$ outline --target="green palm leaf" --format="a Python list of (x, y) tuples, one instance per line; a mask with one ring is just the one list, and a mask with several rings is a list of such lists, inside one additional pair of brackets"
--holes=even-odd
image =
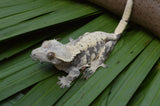
[[(0, 105), (31, 106), (29, 105), (40, 106), (49, 105), (47, 106), (56, 105), (60, 106), (63, 105), (69, 106), (76, 105), (106, 105), (110, 106), (115, 105), (148, 105), (148, 104), (156, 106), (160, 105), (158, 98), (160, 97), (159, 88), (160, 90), (159, 77), (159, 62), (157, 63), (160, 56), (160, 41), (150, 36), (152, 35), (136, 25), (130, 24), (127, 28), (122, 37), (118, 42), (113, 51), (105, 63), (109, 68), (99, 68), (95, 74), (90, 79), (86, 80), (80, 78), (73, 82), (71, 88), (60, 89), (56, 83), (58, 82), (57, 76), (61, 76), (66, 74), (57, 70), (50, 64), (41, 64), (32, 60), (30, 57), (31, 50), (37, 47), (43, 41), (47, 39), (60, 38), (60, 42), (65, 43), (69, 41), (69, 37), (75, 39), (77, 38), (86, 32), (90, 32), (99, 30), (107, 32), (113, 32), (120, 19), (93, 6), (86, 2), (81, 2), (69, 0), (27, 0), (23, 1), (19, 0), (1, 0), (0, 5), (0, 46)], [(154, 64), (157, 67), (153, 68)]]

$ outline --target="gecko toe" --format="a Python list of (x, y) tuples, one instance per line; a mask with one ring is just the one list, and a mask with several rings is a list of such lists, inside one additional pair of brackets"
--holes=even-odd
[(61, 86), (59, 87), (61, 88), (70, 87), (71, 80), (70, 82), (66, 77), (62, 76), (63, 77), (58, 77), (59, 81), (56, 83)]

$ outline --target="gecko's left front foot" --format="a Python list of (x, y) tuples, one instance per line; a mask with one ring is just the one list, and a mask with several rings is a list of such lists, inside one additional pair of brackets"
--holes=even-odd
[(58, 77), (58, 78), (60, 81), (56, 83), (61, 86), (59, 87), (61, 88), (70, 87), (71, 80), (70, 82), (66, 77), (62, 76), (64, 77)]
[(83, 78), (87, 79), (93, 75), (95, 71), (94, 72), (91, 68), (87, 68), (85, 71), (84, 73), (83, 71)]
[(97, 68), (101, 66), (92, 66), (86, 69), (85, 70), (83, 74), (83, 78), (87, 79), (93, 75), (97, 69)]
[(99, 67), (107, 68), (106, 67), (108, 66), (106, 65), (102, 63), (102, 64), (97, 66), (95, 65), (94, 65), (89, 68), (85, 69), (85, 71), (83, 73), (83, 78), (87, 79), (92, 76)]

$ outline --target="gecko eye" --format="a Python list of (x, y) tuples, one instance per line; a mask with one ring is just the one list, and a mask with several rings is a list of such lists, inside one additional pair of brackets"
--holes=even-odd
[(50, 60), (54, 59), (55, 55), (55, 53), (51, 52), (50, 51), (47, 55), (47, 58)]

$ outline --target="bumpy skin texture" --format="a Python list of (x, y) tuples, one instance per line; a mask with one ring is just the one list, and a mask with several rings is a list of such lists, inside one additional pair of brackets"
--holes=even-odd
[(132, 9), (133, 0), (128, 0), (123, 16), (120, 22), (114, 32), (115, 33), (108, 33), (100, 31), (92, 32), (93, 33), (88, 32), (79, 37), (78, 39), (74, 40), (70, 37), (70, 42), (66, 44), (61, 43), (56, 40), (51, 40), (43, 42), (42, 46), (32, 51), (31, 57), (35, 60), (39, 60), (43, 62), (48, 62), (54, 64), (57, 69), (64, 71), (69, 74), (67, 76), (59, 77), (57, 78), (61, 81), (58, 82), (61, 88), (68, 87), (70, 87), (71, 82), (80, 75), (80, 70), (83, 70), (83, 77), (87, 79), (100, 67), (105, 67), (107, 66), (103, 64), (104, 62), (107, 58), (109, 54), (120, 37), (126, 26)]
[(42, 45), (42, 46), (32, 51), (32, 57), (35, 61), (37, 59), (43, 62), (49, 62), (55, 65), (56, 68), (60, 70), (64, 71), (69, 74), (65, 77), (58, 77), (58, 79), (61, 80), (57, 83), (61, 85), (61, 88), (68, 87), (69, 87), (71, 82), (80, 75), (80, 70), (83, 70), (84, 74), (83, 77), (87, 79), (95, 72), (97, 68), (101, 66), (105, 67), (105, 65), (103, 63), (106, 59), (108, 55), (108, 54), (113, 48), (117, 40), (113, 34), (111, 34), (99, 31), (98, 31), (90, 33), (88, 32), (78, 38), (79, 39), (74, 40), (70, 40), (70, 42), (64, 45), (61, 43), (55, 40), (53, 40), (45, 41)]

